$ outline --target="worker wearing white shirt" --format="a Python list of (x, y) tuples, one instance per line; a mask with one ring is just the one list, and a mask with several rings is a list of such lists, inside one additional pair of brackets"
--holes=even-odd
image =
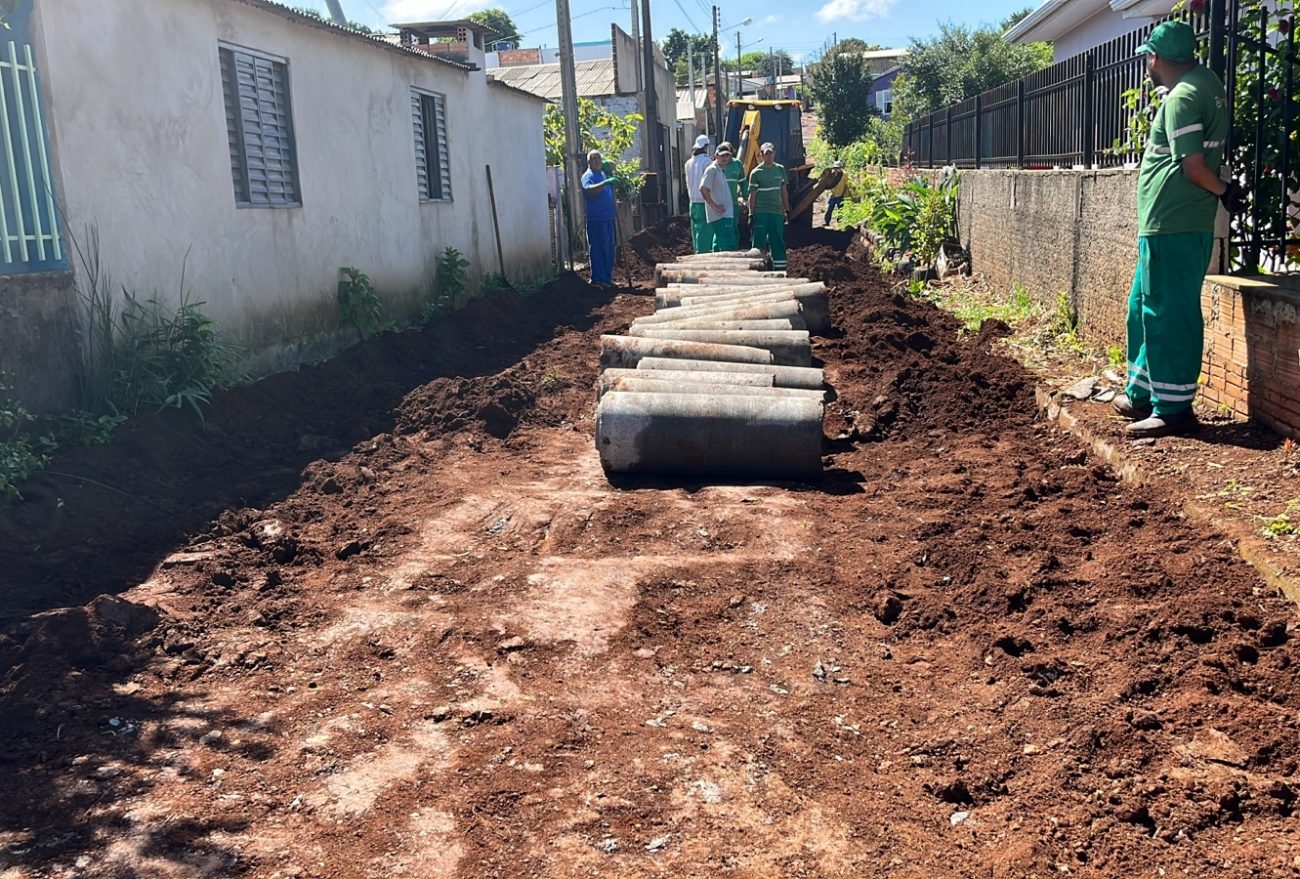
[(685, 164), (684, 170), (687, 190), (690, 200), (690, 214), (692, 238), (695, 253), (708, 253), (713, 251), (712, 231), (709, 227), (707, 217), (707, 206), (700, 191), (700, 187), (705, 171), (711, 163), (709, 155), (710, 141), (708, 135), (699, 135), (696, 139), (692, 157)]

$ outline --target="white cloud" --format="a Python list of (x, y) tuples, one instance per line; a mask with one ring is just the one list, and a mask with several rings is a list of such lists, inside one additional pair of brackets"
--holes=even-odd
[(778, 14), (770, 14), (757, 23), (761, 25), (769, 25), (774, 24), (780, 21), (782, 17)]
[(830, 0), (815, 13), (823, 23), (831, 24), (840, 21), (862, 21), (872, 18), (885, 17), (891, 10), (898, 0)]
[(402, 22), (435, 21), (449, 19), (463, 19), (467, 14), (498, 4), (493, 0), (387, 0), (382, 8), (386, 22)]

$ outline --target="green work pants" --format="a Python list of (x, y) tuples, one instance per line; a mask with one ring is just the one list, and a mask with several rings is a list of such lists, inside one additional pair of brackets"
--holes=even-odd
[(1155, 416), (1171, 415), (1190, 408), (1197, 390), (1202, 361), (1204, 328), (1201, 307), (1201, 289), (1214, 244), (1211, 232), (1192, 232), (1138, 237), (1139, 260), (1128, 303), (1127, 322), (1128, 399), (1138, 406), (1151, 405)]
[(691, 202), (689, 212), (693, 245), (695, 254), (700, 254), (713, 252), (712, 230), (707, 220), (707, 209), (704, 203)]
[(738, 232), (734, 217), (725, 217), (708, 224), (712, 238), (712, 252), (719, 252), (734, 251), (738, 249)]
[(773, 270), (784, 271), (787, 266), (787, 256), (784, 235), (785, 219), (783, 213), (757, 212), (750, 216), (753, 247), (770, 252)]

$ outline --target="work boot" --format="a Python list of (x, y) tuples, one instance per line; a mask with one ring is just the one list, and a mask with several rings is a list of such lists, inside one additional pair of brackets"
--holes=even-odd
[(1136, 404), (1124, 393), (1120, 393), (1113, 399), (1112, 404), (1115, 411), (1123, 417), (1136, 420), (1149, 418), (1153, 412), (1151, 403)]
[(1180, 436), (1190, 434), (1199, 428), (1199, 424), (1191, 408), (1166, 415), (1154, 415), (1128, 425), (1126, 431), (1129, 437), (1134, 439), (1170, 436)]

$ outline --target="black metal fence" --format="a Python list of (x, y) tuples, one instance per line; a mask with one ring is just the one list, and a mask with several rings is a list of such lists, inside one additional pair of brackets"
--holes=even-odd
[[(1153, 24), (907, 124), (904, 136), (906, 157), (919, 166), (932, 167), (1046, 169), (1056, 167), (1117, 167), (1141, 159), (1133, 137), (1139, 117), (1147, 113), (1145, 58), (1136, 52), (1157, 22)], [(1295, 92), (1295, 24), (1267, 0), (1212, 0), (1204, 11), (1180, 15), (1192, 23), (1202, 41), (1202, 58), (1226, 83), (1232, 124), (1226, 153), (1230, 169), (1252, 195), (1249, 213), (1233, 220), (1230, 238), (1233, 266), (1253, 271), (1263, 266), (1277, 270), (1294, 269), (1300, 247), (1297, 228), (1300, 217), (1300, 165), (1296, 155), (1297, 99)]]

